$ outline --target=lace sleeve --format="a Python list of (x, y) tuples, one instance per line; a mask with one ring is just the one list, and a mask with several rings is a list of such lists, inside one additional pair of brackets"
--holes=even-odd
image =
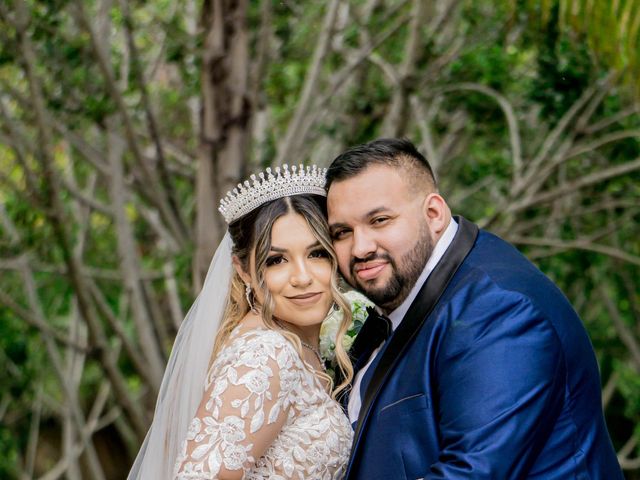
[(301, 364), (293, 348), (280, 334), (270, 331), (255, 331), (237, 337), (223, 349), (211, 368), (206, 381), (204, 395), (195, 417), (191, 422), (187, 436), (177, 460), (175, 479), (180, 480), (189, 479), (242, 478), (246, 470), (251, 468), (278, 435), (287, 418), (290, 408), (292, 393), (301, 382)]

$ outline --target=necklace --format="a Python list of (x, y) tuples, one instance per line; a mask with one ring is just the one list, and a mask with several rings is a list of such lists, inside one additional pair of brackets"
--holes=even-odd
[[(312, 351), (315, 355), (319, 362), (323, 372), (327, 371), (326, 367), (318, 348), (311, 345), (307, 343), (300, 339), (301, 345), (306, 348)], [(284, 330), (292, 332), (291, 330), (284, 325), (279, 320), (274, 318), (274, 323)]]
[(326, 369), (325, 365), (318, 348), (316, 348), (309, 344), (301, 340), (301, 345), (306, 348), (310, 350), (314, 353), (318, 360), (324, 372)]

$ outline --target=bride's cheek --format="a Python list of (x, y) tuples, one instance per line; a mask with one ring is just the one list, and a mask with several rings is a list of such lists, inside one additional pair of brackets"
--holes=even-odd
[(280, 268), (269, 268), (265, 273), (264, 279), (266, 288), (273, 295), (279, 293), (282, 289), (284, 284), (286, 284), (288, 277), (286, 269)]
[(316, 266), (314, 273), (317, 281), (326, 289), (330, 289), (331, 282), (332, 270), (330, 262), (326, 261)]

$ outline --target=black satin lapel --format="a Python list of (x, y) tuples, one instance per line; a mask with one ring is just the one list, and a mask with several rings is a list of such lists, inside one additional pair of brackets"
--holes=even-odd
[(472, 248), (478, 235), (478, 226), (457, 215), (455, 218), (459, 226), (454, 239), (442, 258), (423, 285), (402, 321), (389, 340), (389, 344), (385, 349), (364, 396), (354, 437), (354, 447), (351, 462), (357, 449), (359, 439), (363, 432), (370, 409), (382, 386), (402, 353), (409, 344), (433, 309), (452, 278)]

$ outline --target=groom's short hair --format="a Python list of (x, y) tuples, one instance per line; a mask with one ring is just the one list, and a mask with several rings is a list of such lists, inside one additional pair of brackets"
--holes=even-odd
[(377, 165), (383, 165), (398, 168), (405, 170), (407, 179), (416, 190), (422, 190), (428, 188), (436, 192), (437, 188), (435, 176), (431, 167), (426, 159), (408, 139), (382, 138), (364, 144), (351, 147), (334, 159), (327, 171), (326, 178), (326, 186), (327, 192), (332, 183), (348, 179), (361, 173), (370, 166)]

